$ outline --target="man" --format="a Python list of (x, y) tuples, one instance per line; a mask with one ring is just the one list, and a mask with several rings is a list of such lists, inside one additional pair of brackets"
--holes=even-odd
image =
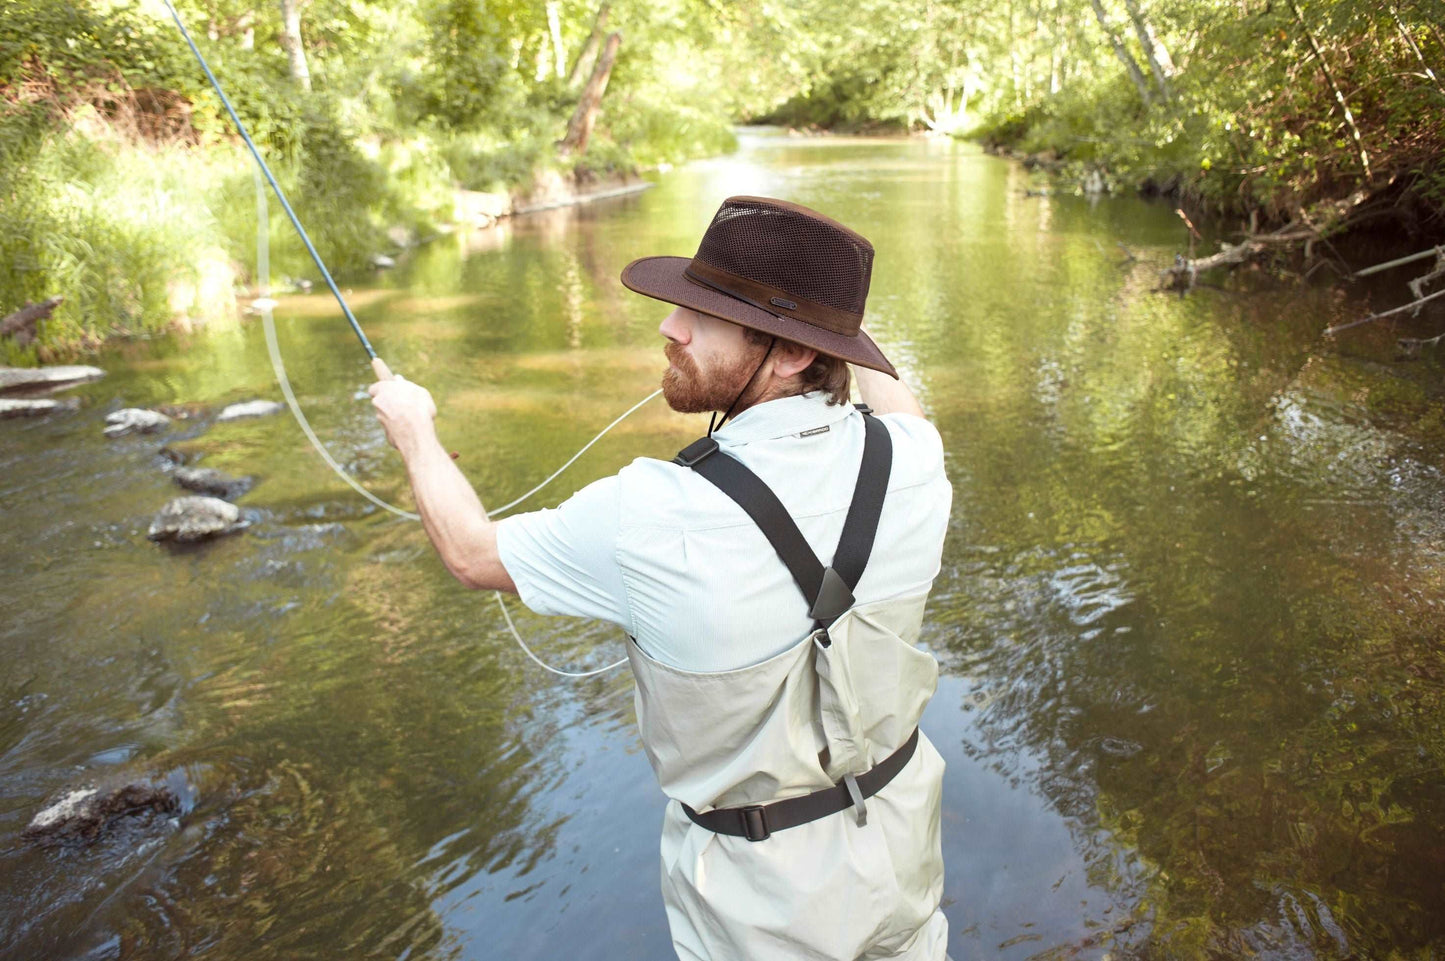
[[(670, 462), (644, 458), (580, 491), (559, 507), (490, 523), (477, 496), (436, 438), (430, 394), (379, 367), (371, 393), (388, 438), (403, 456), (425, 528), (449, 570), (468, 587), (513, 590), (534, 612), (608, 619), (628, 632), (642, 743), (668, 797), (662, 837), (662, 889), (675, 949), (682, 959), (942, 959), (946, 943), (939, 830), (942, 761), (916, 723), (936, 684), (937, 663), (915, 648), (924, 602), (938, 569), (951, 498), (939, 435), (861, 325), (874, 249), (857, 233), (809, 209), (767, 198), (734, 197), (721, 206), (694, 257), (644, 257), (623, 270), (626, 287), (677, 306), (660, 324), (668, 361), (663, 394), (676, 411), (714, 414), (709, 433)], [(850, 362), (870, 416), (848, 404)]]

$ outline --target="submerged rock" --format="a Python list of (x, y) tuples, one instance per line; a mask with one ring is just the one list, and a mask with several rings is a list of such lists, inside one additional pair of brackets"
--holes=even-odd
[(214, 469), (182, 466), (178, 466), (171, 475), (179, 486), (198, 493), (229, 500), (239, 496), (249, 490), (252, 484), (251, 477), (232, 477)]
[(95, 837), (112, 819), (149, 812), (174, 814), (180, 810), (180, 799), (170, 787), (143, 782), (133, 782), (116, 787), (102, 789), (93, 787), (72, 790), (35, 815), (23, 832), (27, 838)]
[(218, 498), (206, 496), (184, 496), (171, 501), (156, 516), (149, 527), (148, 536), (151, 540), (189, 543), (240, 531), (247, 526), (236, 506)]
[(116, 437), (132, 433), (151, 433), (162, 429), (172, 421), (169, 417), (157, 411), (137, 408), (126, 408), (113, 412), (105, 417), (107, 426), (104, 430), (106, 437)]
[(55, 390), (95, 380), (105, 376), (105, 370), (91, 366), (67, 365), (35, 368), (20, 368), (0, 367), (0, 393), (36, 390)]
[(284, 405), (278, 402), (263, 400), (255, 400), (228, 405), (218, 416), (218, 421), (228, 421), (246, 418), (268, 416), (278, 413), (284, 409)]
[(64, 410), (73, 410), (79, 407), (78, 399), (70, 399), (62, 401), (45, 399), (8, 399), (0, 398), (0, 419), (40, 416)]

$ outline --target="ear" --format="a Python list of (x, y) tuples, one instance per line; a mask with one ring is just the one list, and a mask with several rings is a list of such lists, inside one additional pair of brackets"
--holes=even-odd
[(773, 349), (772, 356), (773, 371), (778, 377), (787, 378), (795, 376), (808, 368), (818, 356), (817, 351), (794, 342), (779, 339)]

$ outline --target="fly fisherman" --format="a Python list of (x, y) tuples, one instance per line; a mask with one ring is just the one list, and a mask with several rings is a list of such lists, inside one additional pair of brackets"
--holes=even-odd
[[(722, 423), (670, 461), (643, 458), (577, 492), (559, 507), (492, 521), (433, 431), (436, 408), (425, 388), (391, 376), (379, 359), (371, 395), (387, 436), (403, 457), (425, 528), (449, 570), (468, 587), (515, 591), (535, 613), (604, 619), (627, 632), (641, 740), (668, 801), (662, 831), (662, 889), (675, 950), (684, 961), (944, 959), (948, 925), (939, 908), (943, 882), (940, 836), (941, 757), (916, 725), (936, 686), (937, 662), (915, 648), (927, 595), (939, 567), (951, 499), (939, 434), (861, 325), (874, 251), (861, 235), (805, 207), (766, 198), (735, 197), (723, 202), (694, 257), (647, 257), (626, 266), (621, 281), (631, 290), (676, 306), (660, 325), (668, 361), (663, 396), (678, 412), (721, 414)], [(865, 407), (848, 404), (851, 363)]]

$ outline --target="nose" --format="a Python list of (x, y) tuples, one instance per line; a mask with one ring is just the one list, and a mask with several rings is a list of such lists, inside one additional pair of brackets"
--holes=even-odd
[(667, 339), (684, 346), (690, 341), (691, 331), (691, 319), (692, 311), (682, 307), (676, 307), (662, 322), (659, 327), (659, 333)]

